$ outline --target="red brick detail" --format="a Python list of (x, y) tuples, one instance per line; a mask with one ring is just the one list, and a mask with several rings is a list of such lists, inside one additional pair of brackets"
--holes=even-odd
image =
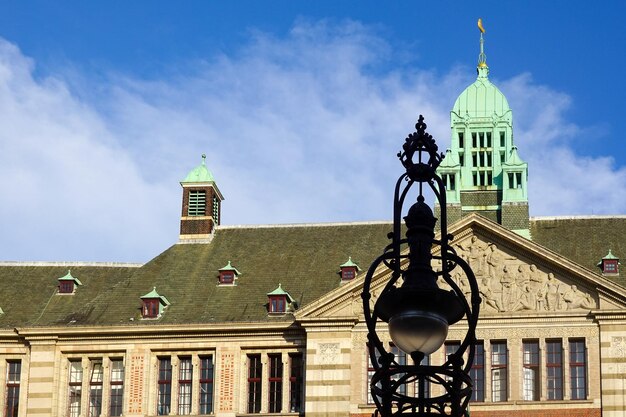
[(214, 228), (214, 224), (211, 219), (207, 219), (195, 220), (188, 219), (184, 220), (181, 220), (180, 229), (180, 235), (187, 235), (210, 234)]

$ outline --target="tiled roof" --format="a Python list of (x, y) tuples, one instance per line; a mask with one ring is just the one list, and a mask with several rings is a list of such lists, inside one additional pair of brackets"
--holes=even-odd
[[(0, 317), (0, 326), (53, 325), (64, 324), (85, 325), (205, 323), (239, 321), (291, 320), (292, 316), (272, 317), (267, 312), (268, 293), (280, 285), (293, 297), (299, 306), (304, 306), (341, 285), (338, 266), (350, 256), (359, 264), (368, 265), (381, 253), (388, 241), (386, 236), (391, 229), (391, 223), (366, 223), (261, 227), (219, 227), (211, 243), (195, 244), (176, 244), (140, 268), (84, 269), (73, 267), (72, 274), (84, 283), (73, 296), (54, 295), (58, 277), (67, 272), (67, 268), (31, 267), (0, 267), (0, 282), (11, 285), (0, 285), (0, 306), (6, 313)], [(171, 303), (158, 320), (142, 320), (140, 313), (141, 301), (139, 297), (156, 287)], [(243, 272), (234, 286), (217, 286), (219, 271), (229, 260)], [(7, 302), (8, 298), (17, 298), (21, 294), (29, 299), (29, 303)]]
[[(597, 273), (602, 274), (596, 264), (611, 250), (613, 254), (622, 259), (622, 264), (626, 264), (626, 223), (626, 216), (574, 216), (572, 217), (533, 217), (530, 221), (530, 228), (532, 240)], [(626, 271), (621, 267), (619, 276), (608, 276), (606, 277), (626, 288)]]

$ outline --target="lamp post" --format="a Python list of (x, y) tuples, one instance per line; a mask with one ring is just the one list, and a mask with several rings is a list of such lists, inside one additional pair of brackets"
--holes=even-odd
[[(421, 114), (414, 133), (409, 134), (398, 157), (406, 170), (397, 180), (394, 196), (393, 231), (389, 235), (391, 242), (369, 268), (364, 281), (362, 296), (365, 319), (368, 329), (368, 343), (369, 355), (374, 371), (370, 388), (376, 407), (375, 417), (408, 416), (448, 416), (459, 417), (465, 415), (471, 395), (471, 380), (469, 373), (474, 355), (475, 331), (479, 312), (480, 298), (476, 279), (470, 267), (450, 246), (452, 236), (447, 234), (445, 185), (435, 171), (445, 155), (438, 153), (438, 148), (432, 136), (426, 132), (426, 125)], [(425, 356), (439, 349), (447, 337), (448, 327), (462, 319), (467, 321), (467, 332), (457, 351), (447, 357), (442, 365), (420, 364)], [(402, 364), (386, 349), (375, 328), (381, 322), (386, 322), (392, 342), (412, 358), (414, 364)], [(436, 220), (431, 209), (424, 201), (424, 184), (433, 191), (441, 209), (441, 239), (436, 241), (434, 232)], [(370, 302), (372, 298), (371, 290), (374, 273), (383, 264), (391, 273), (391, 277), (385, 284), (372, 309)], [(405, 218), (406, 238), (401, 236), (401, 222), (402, 208), (409, 191), (414, 185), (418, 187), (417, 201), (411, 206)], [(451, 271), (459, 267), (471, 290), (469, 301), (451, 276)], [(446, 282), (451, 290), (439, 288), (437, 280)], [(435, 271), (431, 264), (432, 258), (439, 262)], [(410, 385), (414, 386), (415, 395), (408, 395)]]

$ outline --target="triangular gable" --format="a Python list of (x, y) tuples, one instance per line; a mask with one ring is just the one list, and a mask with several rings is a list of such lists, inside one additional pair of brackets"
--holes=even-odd
[[(507, 314), (545, 313), (601, 310), (620, 310), (626, 308), (626, 289), (580, 265), (477, 214), (470, 214), (449, 227), (449, 233), (455, 237), (451, 243), (458, 255), (468, 260), (477, 277), (483, 301), (481, 308), (481, 317), (488, 315)], [(365, 274), (361, 274), (357, 279), (332, 291), (298, 311), (295, 319), (330, 318), (348, 318), (361, 319), (363, 315), (361, 292)], [(382, 265), (374, 275), (372, 282), (373, 301), (380, 292), (388, 279), (390, 272)]]

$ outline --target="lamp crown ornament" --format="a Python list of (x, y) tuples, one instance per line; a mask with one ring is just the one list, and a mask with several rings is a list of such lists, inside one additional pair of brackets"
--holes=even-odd
[[(408, 135), (398, 156), (405, 170), (395, 185), (393, 232), (389, 234), (391, 242), (372, 264), (365, 277), (362, 295), (365, 319), (368, 329), (368, 347), (374, 372), (370, 388), (376, 407), (375, 417), (406, 416), (465, 416), (471, 393), (471, 380), (469, 373), (474, 354), (475, 333), (480, 303), (477, 281), (469, 265), (457, 255), (449, 243), (453, 237), (447, 233), (445, 185), (435, 171), (445, 156), (440, 153), (433, 137), (427, 133), (424, 118), (420, 115), (414, 131)], [(424, 358), (442, 347), (448, 333), (448, 327), (464, 318), (467, 322), (468, 330), (457, 351), (451, 355), (440, 365), (422, 364)], [(414, 364), (406, 364), (387, 350), (375, 328), (380, 321), (388, 324), (388, 333), (394, 345), (412, 358)], [(441, 208), (441, 239), (435, 239), (436, 219), (423, 194), (425, 184), (432, 190)], [(417, 199), (404, 217), (406, 228), (405, 238), (401, 237), (403, 204), (410, 190), (416, 184), (418, 189)], [(456, 268), (461, 269), (471, 291), (469, 301), (449, 273)], [(371, 303), (371, 287), (375, 274), (377, 282), (389, 276), (372, 310)], [(416, 385), (415, 396), (408, 396), (406, 387), (410, 384)], [(443, 290), (436, 282), (442, 279), (452, 290)], [(427, 385), (441, 385), (440, 390), (428, 389)], [(438, 268), (433, 270), (432, 259), (437, 262)]]

